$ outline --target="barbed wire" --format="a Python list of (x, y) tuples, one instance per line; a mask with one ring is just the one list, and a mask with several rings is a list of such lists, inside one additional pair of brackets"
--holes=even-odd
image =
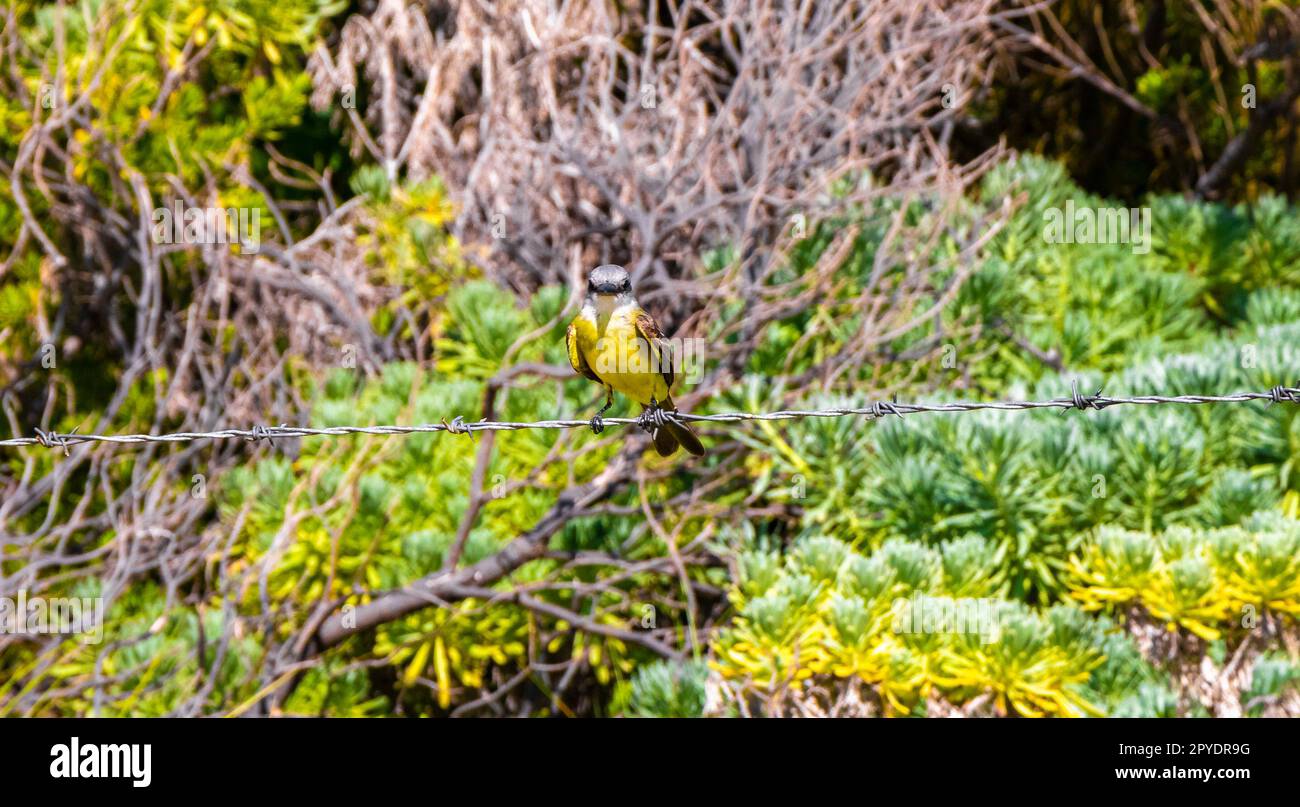
[[(862, 407), (847, 407), (810, 410), (791, 409), (767, 413), (736, 412), (701, 415), (652, 408), (635, 418), (599, 418), (599, 426), (637, 426), (648, 431), (671, 421), (690, 423), (724, 423), (860, 416), (876, 419), (921, 413), (966, 412), (985, 410), (1014, 411), (1045, 409), (1071, 410), (1104, 409), (1114, 406), (1179, 404), (1192, 405), (1265, 401), (1271, 403), (1300, 402), (1300, 387), (1277, 386), (1263, 392), (1243, 392), (1224, 395), (1144, 395), (1120, 397), (1103, 396), (1100, 389), (1093, 395), (1081, 394), (1075, 381), (1069, 397), (1019, 401), (959, 401), (943, 403), (904, 403), (896, 400), (876, 402)], [(566, 429), (592, 427), (593, 420), (562, 419), (527, 422), (486, 421), (467, 422), (459, 416), (449, 422), (444, 419), (435, 424), (410, 425), (340, 426), (318, 428), (286, 425), (163, 434), (128, 434), (106, 435), (69, 433), (64, 434), (36, 429), (35, 436), (0, 439), (0, 447), (42, 446), (62, 449), (67, 456), (70, 447), (91, 442), (120, 444), (175, 443), (209, 439), (242, 439), (254, 442), (282, 438), (356, 435), (402, 435), (443, 432), (471, 435), (480, 431), (514, 431), (530, 429)]]

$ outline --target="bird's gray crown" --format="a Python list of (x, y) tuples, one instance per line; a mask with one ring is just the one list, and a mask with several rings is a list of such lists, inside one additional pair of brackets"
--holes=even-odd
[(631, 283), (629, 274), (623, 267), (612, 264), (604, 264), (593, 269), (589, 275), (588, 292), (594, 294), (618, 294), (631, 293)]

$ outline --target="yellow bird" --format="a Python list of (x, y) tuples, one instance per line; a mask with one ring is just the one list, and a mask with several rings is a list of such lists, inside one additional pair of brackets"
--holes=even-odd
[[(598, 434), (603, 428), (600, 417), (613, 405), (613, 391), (618, 391), (650, 411), (657, 409), (676, 413), (670, 392), (674, 377), (671, 355), (665, 351), (664, 337), (653, 317), (641, 308), (633, 294), (629, 275), (623, 267), (606, 263), (590, 273), (587, 294), (581, 311), (568, 328), (566, 342), (569, 359), (574, 371), (600, 384), (606, 389), (606, 403), (591, 420), (592, 430)], [(702, 456), (705, 451), (697, 436), (683, 422), (664, 421), (652, 431), (655, 448), (663, 456), (671, 455), (680, 445), (693, 455)]]

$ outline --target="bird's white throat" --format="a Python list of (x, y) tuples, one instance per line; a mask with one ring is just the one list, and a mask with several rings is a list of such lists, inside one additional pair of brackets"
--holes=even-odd
[[(596, 323), (599, 331), (603, 331), (611, 319), (622, 319), (630, 315), (636, 306), (635, 301), (619, 295), (593, 295), (585, 308), (589, 310), (589, 315)], [(594, 306), (590, 303), (594, 298)]]

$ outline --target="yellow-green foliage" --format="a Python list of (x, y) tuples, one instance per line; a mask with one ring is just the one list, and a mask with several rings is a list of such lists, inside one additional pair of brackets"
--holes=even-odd
[(1137, 605), (1156, 619), (1165, 622), (1170, 630), (1183, 629), (1205, 639), (1219, 639), (1225, 631), (1254, 628), (1261, 617), (1272, 614), (1300, 617), (1300, 524), (1263, 512), (1243, 525), (1205, 531), (1178, 526), (1155, 536), (1106, 526), (1072, 563), (1072, 594), (1088, 611)]
[[(998, 553), (984, 538), (970, 536), (933, 547), (893, 540), (872, 554), (861, 554), (830, 537), (804, 538), (785, 555), (752, 550), (738, 554), (731, 598), (737, 609), (736, 620), (714, 638), (712, 669), (757, 694), (804, 687), (811, 680), (857, 678), (874, 689), (888, 714), (923, 714), (925, 700), (935, 694), (958, 705), (989, 695), (997, 711), (1035, 717), (1160, 711), (1161, 689), (1108, 619), (1098, 621), (1064, 604), (1038, 610), (1009, 599)], [(1293, 626), (1300, 611), (1300, 524), (1272, 512), (1254, 515), (1245, 526), (1208, 530), (1174, 528), (1157, 535), (1106, 527), (1086, 543), (1070, 565), (1071, 592), (1087, 611), (1112, 611), (1120, 623), (1138, 613), (1204, 639), (1238, 638), (1273, 616)]]
[[(454, 209), (442, 183), (435, 178), (420, 182), (391, 183), (378, 166), (362, 166), (351, 179), (354, 192), (366, 195), (368, 215), (359, 226), (355, 243), (367, 251), (367, 260), (381, 283), (405, 290), (398, 301), (415, 311), (444, 297), (456, 281), (465, 279), (471, 274), (461, 258), (459, 243), (446, 232), (454, 216)], [(391, 320), (390, 307), (380, 313), (375, 329), (386, 333)], [(406, 338), (419, 338), (408, 331), (403, 334)]]
[[(120, 0), (90, 0), (57, 9), (53, 4), (18, 1), (16, 10), (24, 57), (5, 64), (20, 77), (29, 101), (0, 97), (0, 148), (11, 162), (33, 121), (31, 106), (45, 119), (63, 113), (74, 99), (84, 98), (75, 125), (55, 127), (51, 134), (68, 153), (73, 178), (88, 187), (103, 207), (124, 212), (128, 221), (140, 215), (129, 182), (138, 178), (159, 199), (175, 193), (175, 179), (193, 189), (215, 179), (220, 207), (265, 206), (260, 195), (229, 179), (227, 166), (258, 162), (258, 143), (277, 140), (303, 118), (311, 82), (303, 67), (323, 21), (346, 5), (332, 0), (145, 0), (129, 10)], [(60, 285), (42, 275), (42, 251), (31, 238), (0, 282), (0, 361), (29, 359), (37, 348), (34, 319), (39, 309), (50, 313), (58, 307)], [(21, 221), (12, 193), (0, 194), (0, 243), (15, 245)], [(25, 174), (20, 176), (33, 212), (47, 227), (55, 218), (48, 215), (46, 196)], [(208, 44), (214, 40), (200, 68), (168, 75), (191, 52)], [(59, 62), (56, 16), (61, 21), (64, 62)], [(48, 233), (55, 244), (63, 244), (70, 234), (56, 230)], [(241, 93), (218, 92), (219, 87), (240, 87)], [(62, 85), (50, 84), (50, 76), (61, 76)]]
[(800, 686), (812, 676), (856, 677), (877, 689), (889, 713), (910, 714), (934, 691), (960, 703), (982, 693), (992, 693), (997, 709), (1027, 715), (1080, 715), (1097, 711), (1081, 692), (1091, 673), (1104, 659), (1100, 649), (1101, 625), (1062, 605), (1041, 613), (1002, 598), (1007, 589), (997, 551), (983, 539), (973, 535), (933, 549), (897, 540), (868, 555), (859, 554), (832, 537), (802, 539), (785, 558), (766, 552), (744, 552), (737, 561), (737, 583), (730, 594), (739, 612), (734, 624), (718, 634), (713, 647), (715, 671), (763, 691)]

